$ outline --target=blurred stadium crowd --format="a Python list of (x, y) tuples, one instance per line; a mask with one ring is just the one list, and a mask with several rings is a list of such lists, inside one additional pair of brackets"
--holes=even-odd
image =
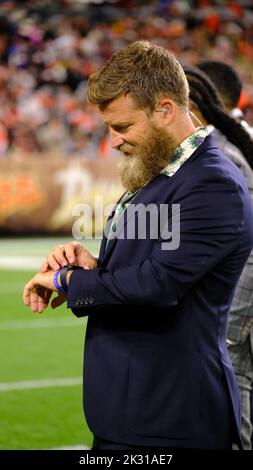
[(181, 61), (193, 64), (205, 58), (223, 61), (234, 66), (243, 80), (243, 92), (240, 104), (249, 122), (253, 125), (253, 0), (158, 0), (144, 1), (118, 0), (89, 2), (84, 0), (26, 0), (2, 0), (0, 4), (0, 157), (22, 160), (33, 154), (43, 154), (85, 157), (91, 159), (108, 157), (111, 153), (106, 130), (96, 109), (85, 101), (85, 90), (88, 76), (104, 63), (114, 51), (137, 39), (147, 39), (171, 50)]

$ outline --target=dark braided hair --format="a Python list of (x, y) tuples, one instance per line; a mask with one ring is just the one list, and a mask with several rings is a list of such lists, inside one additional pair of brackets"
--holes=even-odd
[(232, 144), (239, 148), (252, 168), (253, 168), (253, 142), (246, 130), (243, 127), (239, 121), (231, 117), (226, 111), (219, 94), (211, 80), (201, 71), (195, 67), (185, 65), (184, 69), (190, 88), (190, 98), (199, 109), (206, 121), (222, 132)]
[(242, 87), (242, 83), (240, 77), (236, 71), (232, 66), (220, 61), (206, 60), (202, 60), (195, 65), (210, 78), (214, 84), (221, 96), (225, 104), (229, 110), (237, 106), (241, 93)]

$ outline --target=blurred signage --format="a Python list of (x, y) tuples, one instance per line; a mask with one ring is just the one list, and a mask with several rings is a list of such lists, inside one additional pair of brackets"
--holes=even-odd
[[(93, 214), (98, 197), (104, 207), (116, 202), (123, 190), (120, 184), (117, 172), (117, 161), (112, 159), (93, 161), (73, 159), (67, 160), (58, 158), (52, 159), (38, 157), (23, 161), (0, 161), (0, 229), (18, 233), (26, 232), (35, 233), (62, 233), (71, 232), (75, 219), (73, 215), (75, 206), (84, 204)], [(96, 221), (97, 227), (102, 232), (105, 221), (105, 216), (102, 209), (99, 214), (96, 212)]]

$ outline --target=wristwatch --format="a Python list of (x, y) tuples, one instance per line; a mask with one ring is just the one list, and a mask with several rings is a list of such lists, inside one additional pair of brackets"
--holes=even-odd
[(82, 267), (75, 265), (70, 265), (72, 264), (64, 266), (59, 272), (60, 274), (60, 278), (61, 286), (62, 288), (65, 293), (67, 292), (68, 288), (66, 277), (68, 271), (73, 270), (73, 271), (76, 270), (83, 269)]
[[(66, 294), (68, 289), (67, 281), (66, 279), (66, 275), (69, 270), (72, 270), (83, 269), (82, 267), (75, 265), (71, 265), (71, 264), (65, 266), (54, 274), (53, 281), (55, 288), (59, 291)], [(59, 285), (58, 281), (59, 273), (60, 275), (60, 279), (61, 285)]]

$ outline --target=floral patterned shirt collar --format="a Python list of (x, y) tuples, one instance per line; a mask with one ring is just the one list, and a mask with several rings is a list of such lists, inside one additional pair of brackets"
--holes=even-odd
[(177, 148), (174, 155), (171, 159), (168, 164), (160, 173), (169, 177), (173, 176), (179, 169), (189, 158), (200, 145), (202, 144), (209, 133), (207, 127), (202, 126), (197, 128), (195, 132), (185, 139)]

